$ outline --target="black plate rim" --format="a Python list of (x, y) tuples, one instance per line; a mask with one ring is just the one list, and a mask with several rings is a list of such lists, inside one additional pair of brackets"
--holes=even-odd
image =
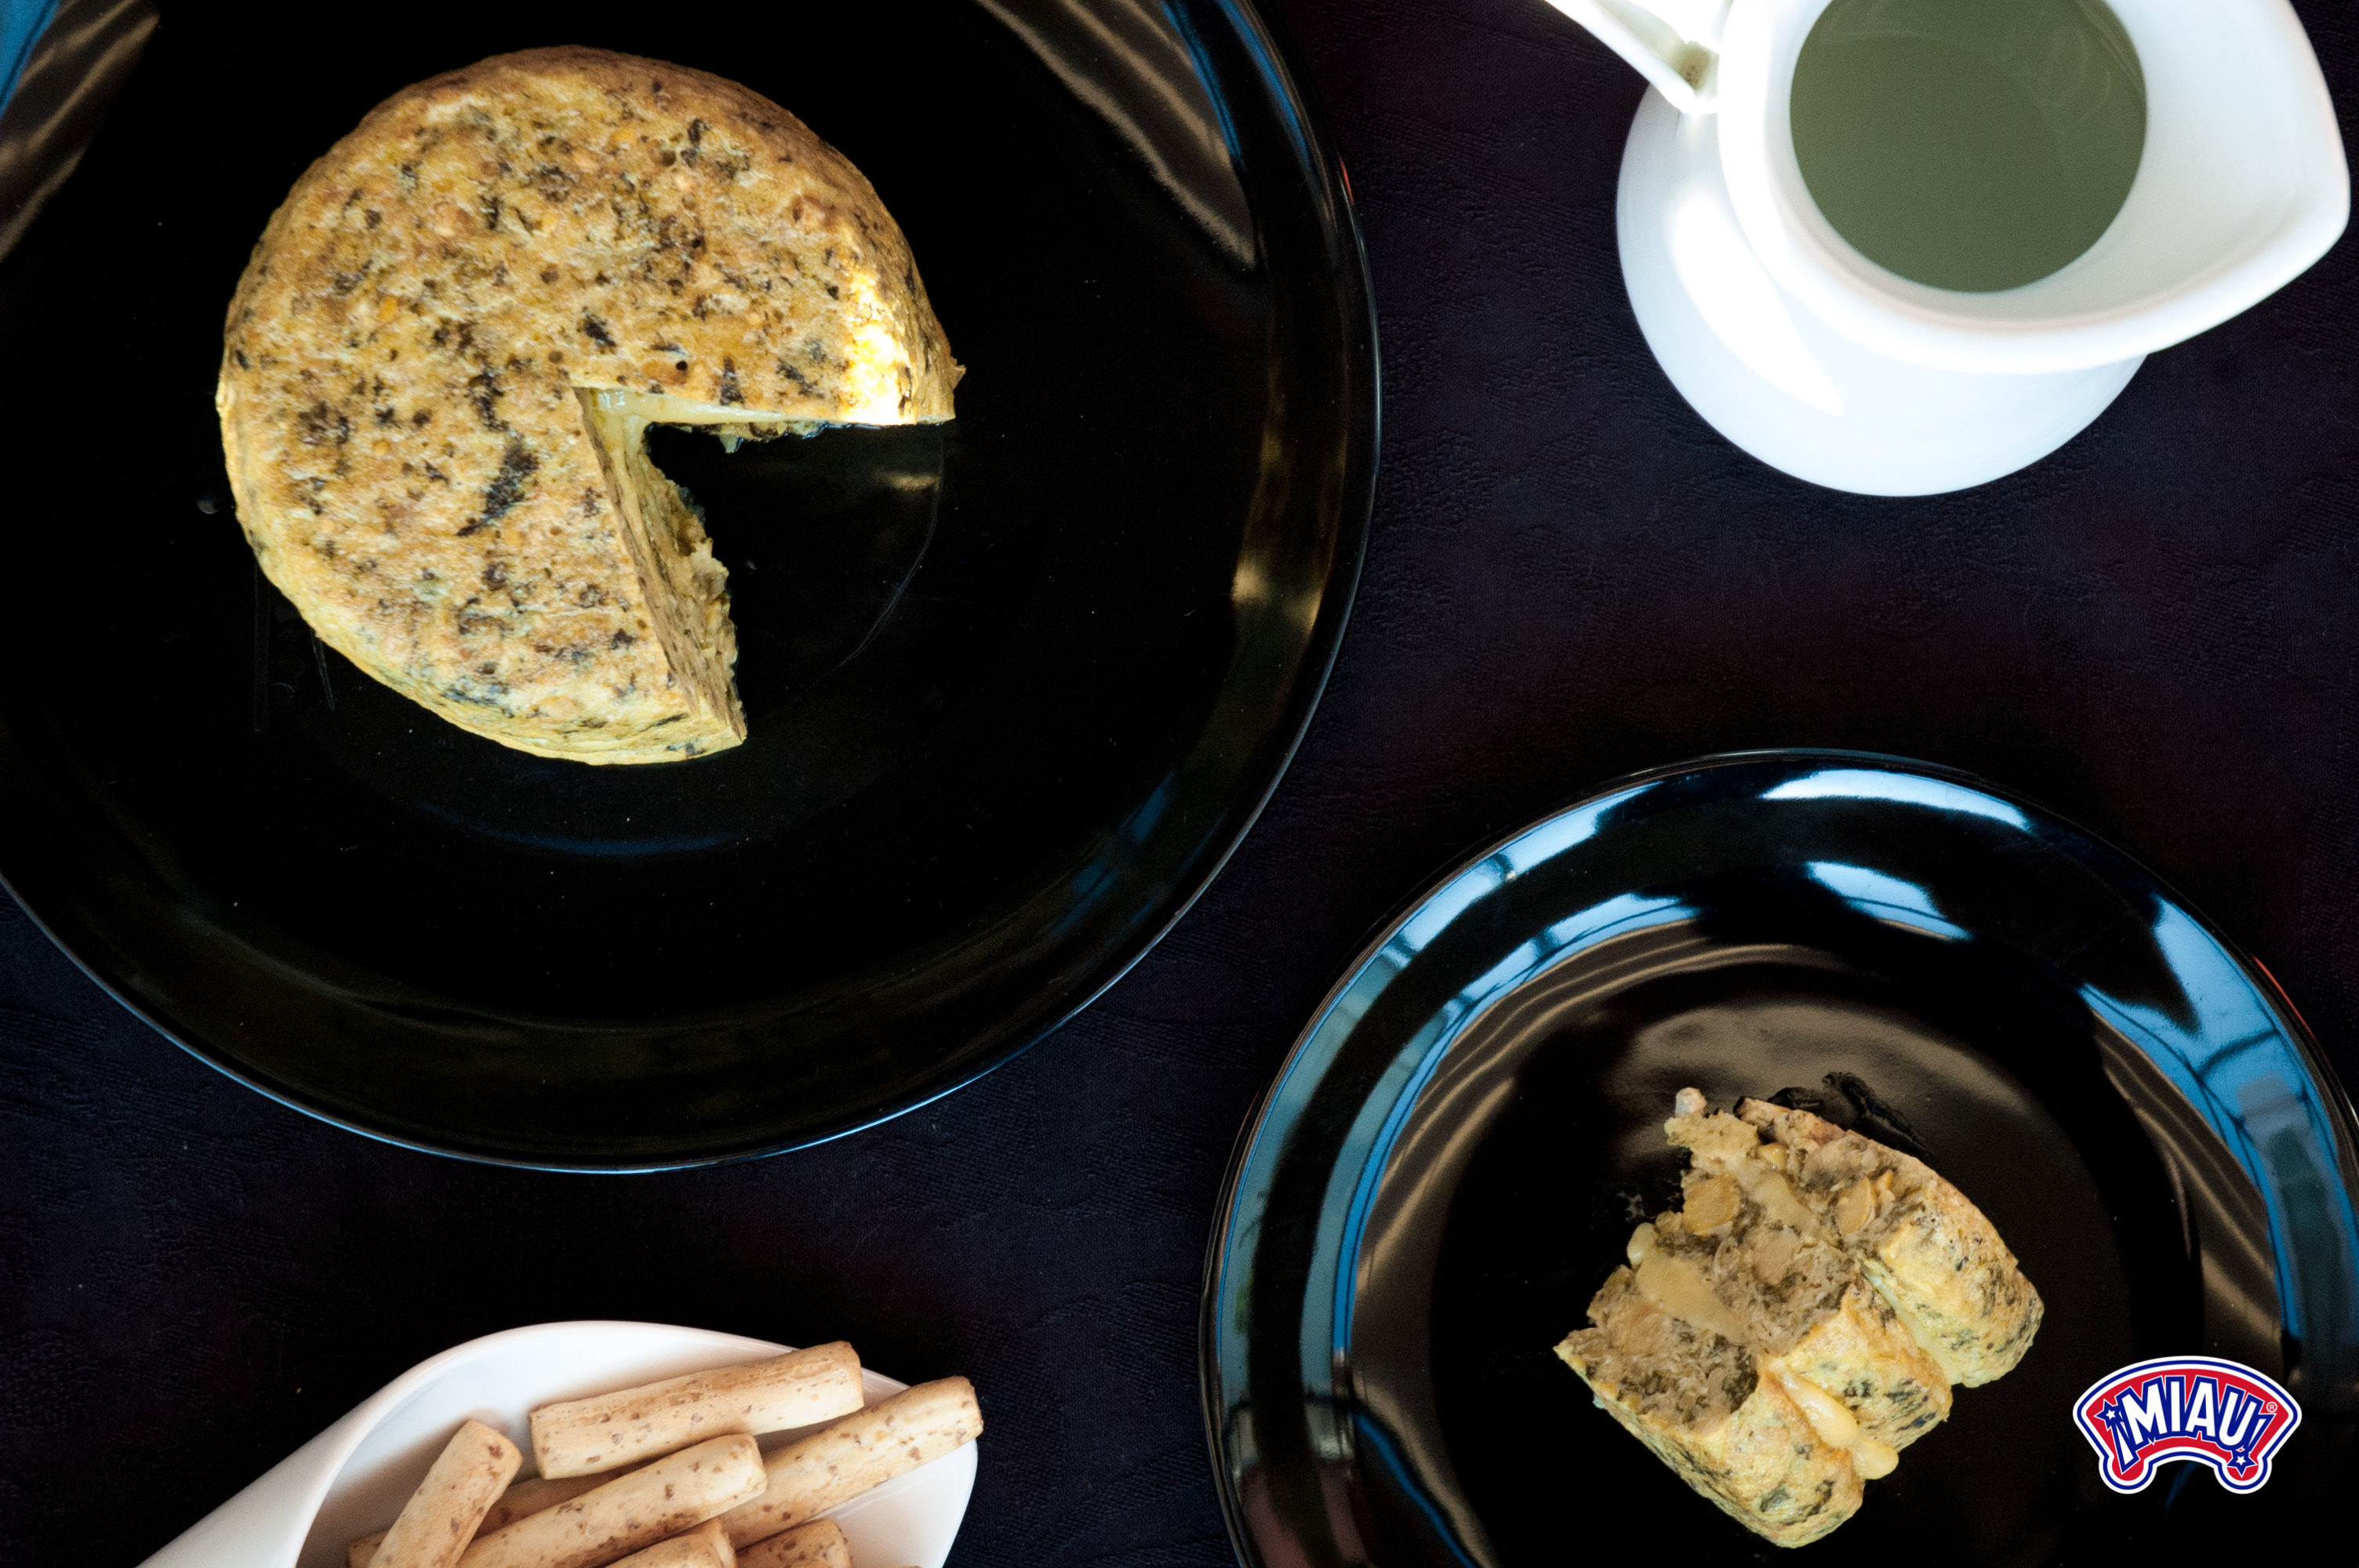
[(1382, 395), (1379, 327), (1365, 246), (1349, 185), (1320, 104), (1307, 87), (1291, 49), (1251, 0), (1213, 0), (1252, 47), (1257, 75), (1302, 139), (1302, 162), (1317, 171), (1316, 204), (1328, 218), (1337, 255), (1338, 316), (1353, 384), (1366, 393), (1345, 416), (1349, 431), (1330, 582), (1309, 635), (1285, 739), (1256, 794), (1245, 802), (1228, 838), (1158, 919), (1144, 925), (1103, 962), (1103, 973), (1062, 1007), (1013, 1029), (963, 1069), (889, 1098), (810, 1135), (715, 1150), (679, 1159), (614, 1161), (537, 1159), (391, 1133), (314, 1104), (288, 1086), (235, 1064), (196, 1035), (134, 1000), (128, 989), (66, 940), (10, 878), (5, 862), (10, 837), (0, 833), (0, 886), (51, 945), (119, 1006), (176, 1047), (243, 1087), (313, 1119), (380, 1143), (473, 1163), (556, 1173), (636, 1174), (705, 1167), (765, 1158), (845, 1138), (922, 1108), (995, 1072), (1070, 1022), (1129, 973), (1196, 904), (1249, 836), (1286, 776), (1325, 695), (1356, 600), (1369, 541), (1381, 450)]
[[(1279, 1088), (1292, 1075), (1332, 1011), (1400, 930), (1457, 878), (1540, 826), (1602, 800), (1651, 783), (1716, 770), (1767, 763), (1839, 762), (1910, 774), (1963, 786), (2025, 808), (2074, 831), (2120, 860), (2188, 915), (2262, 987), (2267, 1000), (2294, 1026), (2287, 1033), (2304, 1067), (2349, 1139), (2359, 1135), (2359, 1107), (2321, 1049), (2308, 1023), (2270, 970), (2186, 897), (2173, 881), (2111, 838), (2030, 796), (1965, 770), (1891, 753), (1842, 748), (1765, 747), (1709, 753), (1605, 780), (1525, 819), (1447, 862), (1385, 915), (1337, 973), (1275, 1069), (1257, 1091), (1235, 1138), (1216, 1198), (1200, 1281), (1198, 1324), (1199, 1397), (1208, 1459), (1232, 1550), (1242, 1568), (1267, 1568), (1247, 1525), (1245, 1504), (1232, 1482), (1223, 1428), (1227, 1409), (1222, 1395), (1218, 1357), (1222, 1274), (1229, 1258), (1242, 1182)], [(2343, 1180), (2359, 1192), (2347, 1169)]]

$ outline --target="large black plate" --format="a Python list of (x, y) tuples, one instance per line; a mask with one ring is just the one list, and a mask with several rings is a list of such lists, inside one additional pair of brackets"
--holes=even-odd
[[(1332, 660), (1364, 545), (1376, 435), (1375, 347), (1361, 257), (1339, 176), (1263, 25), (1235, 0), (1005, 0), (712, 9), (487, 1), (408, 13), (304, 5), (173, 5), (81, 168), (0, 269), (0, 347), (20, 370), (10, 473), (12, 606), (0, 633), (0, 874), (32, 913), (103, 985), (178, 1042), (263, 1091), (375, 1135), (484, 1159), (571, 1167), (643, 1168), (771, 1151), (837, 1134), (956, 1087), (1055, 1025), (1137, 958), (1214, 874), (1286, 765)], [(449, 729), (322, 652), (257, 578), (226, 509), (211, 398), (224, 302), (265, 219), (308, 160), (402, 84), (491, 51), (586, 42), (721, 71), (788, 105), (862, 167), (906, 228), (968, 377), (945, 430), (836, 433), (738, 452), (682, 434), (657, 454), (704, 503), (736, 592), (751, 742), (685, 766), (598, 770), (524, 756)]]
[[(1527, 1564), (1665, 1560), (1669, 1530), (1680, 1561), (1787, 1560), (1695, 1496), (1602, 1412), (1550, 1351), (1618, 1260), (1633, 1220), (1667, 1206), (1681, 1163), (1660, 1131), (1675, 1089), (1692, 1083), (1720, 1105), (1794, 1086), (1828, 1096), (1832, 1114), (1896, 1117), (1996, 1224), (2049, 1304), (2035, 1348), (2005, 1379), (1959, 1393), (1951, 1420), (1909, 1449), (1850, 1522), (1804, 1552), (1813, 1563), (2022, 1564), (2220, 1560), (2346, 1517), (2359, 1390), (2359, 1255), (2352, 1109), (2267, 976), (2128, 858), (2032, 806), (1945, 771), (1854, 753), (1753, 753), (1640, 776), (1500, 841), (1445, 878), (1375, 940), (1325, 1003), (1245, 1130), (1214, 1233), (1203, 1307), (1203, 1382), (1213, 1458), (1240, 1557), (1258, 1568), (1308, 1563)], [(2239, 1498), (2184, 1463), (2134, 1497), (2107, 1492), (2070, 1412), (2083, 1388), (2133, 1360), (2188, 1352), (2240, 1359), (2285, 1382), (2307, 1412), (2263, 1492)]]

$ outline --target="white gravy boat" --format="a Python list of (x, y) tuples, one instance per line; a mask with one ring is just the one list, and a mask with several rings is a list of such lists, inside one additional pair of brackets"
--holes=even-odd
[(2054, 274), (2020, 287), (1978, 294), (1925, 287), (1878, 266), (1836, 232), (1808, 193), (1794, 150), (1788, 108), (1796, 60), (1828, 0), (1549, 0), (1642, 71), (1654, 85), (1634, 124), (1622, 170), (1617, 222), (1626, 287), (1649, 344), (1681, 393), (1724, 435), (1771, 465), (1835, 489), (1919, 494), (1980, 483), (2034, 462), (2082, 429), (2125, 386), (2145, 354), (2184, 340), (2248, 308), (2315, 263), (2343, 232), (2349, 212), (2349, 176), (2332, 106), (2311, 49), (2288, 0), (2110, 0), (2137, 53), (2147, 92), (2147, 141), (2122, 211), (2090, 250)]

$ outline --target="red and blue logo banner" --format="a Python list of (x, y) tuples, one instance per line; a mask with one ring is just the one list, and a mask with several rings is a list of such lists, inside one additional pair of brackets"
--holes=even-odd
[(2075, 1422), (2099, 1455), (2101, 1477), (2109, 1488), (2127, 1495), (2144, 1490), (2162, 1465), (2178, 1460), (2205, 1465), (2231, 1492), (2252, 1493), (2267, 1482), (2273, 1457), (2300, 1422), (2300, 1411), (2290, 1394), (2268, 1377), (2237, 1362), (2197, 1356), (2150, 1359), (2120, 1369), (2090, 1387), (2075, 1403)]

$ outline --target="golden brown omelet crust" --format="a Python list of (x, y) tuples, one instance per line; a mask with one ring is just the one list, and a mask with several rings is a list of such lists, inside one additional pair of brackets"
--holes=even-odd
[[(605, 762), (667, 760), (734, 743), (743, 729), (725, 693), (727, 649), (704, 648), (724, 696), (665, 654), (665, 639), (706, 618), (645, 572), (586, 423), (577, 388), (665, 394), (757, 420), (884, 424), (949, 418), (957, 371), (900, 231), (859, 171), (784, 110), (732, 81), (673, 65), (578, 47), (498, 56), (397, 93), (309, 169), (270, 222), (229, 308), (218, 401), (239, 520), (265, 570), (324, 639), (377, 678), (480, 735), (539, 753)], [(723, 595), (722, 568), (706, 559), (672, 576)], [(652, 547), (688, 555), (698, 540), (658, 538)]]

